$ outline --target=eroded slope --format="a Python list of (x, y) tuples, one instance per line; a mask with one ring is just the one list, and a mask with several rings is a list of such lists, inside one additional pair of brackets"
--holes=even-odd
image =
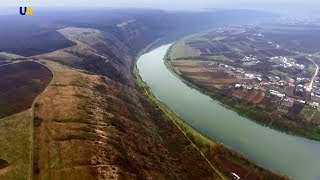
[(199, 153), (162, 113), (159, 109), (134, 89), (105, 77), (94, 75), (89, 75), (52, 62), (47, 62), (55, 74), (54, 82), (37, 102), (35, 110), (35, 138), (34, 171), (36, 179), (48, 178), (53, 179), (61, 178), (88, 179), (99, 179), (134, 178), (145, 179), (164, 178), (168, 179), (175, 178), (183, 179), (210, 178), (218, 177)]
[(87, 28), (73, 28), (71, 27), (69, 28), (60, 29), (59, 32), (63, 34), (67, 38), (77, 43), (77, 45), (72, 47), (63, 49), (50, 53), (41, 56), (53, 61), (59, 62), (75, 68), (82, 69), (92, 73), (103, 75), (108, 77), (119, 82), (132, 86), (133, 84), (132, 78), (130, 75), (130, 67), (133, 61), (129, 49), (113, 36), (105, 32), (99, 30)]

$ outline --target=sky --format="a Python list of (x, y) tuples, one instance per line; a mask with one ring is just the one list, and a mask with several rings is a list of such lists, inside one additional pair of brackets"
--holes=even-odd
[[(285, 12), (290, 10), (293, 12), (298, 12), (302, 11), (311, 12), (320, 12), (320, 0), (0, 0), (0, 7), (11, 7), (30, 6), (34, 7), (38, 6), (53, 7), (51, 6), (60, 7), (104, 7), (115, 8), (130, 7), (162, 9), (171, 10), (197, 10), (207, 8), (228, 8), (255, 9), (260, 10)], [(6, 11), (10, 10), (5, 8), (0, 8), (0, 14)]]
[(22, 5), (45, 6), (71, 6), (110, 7), (148, 7), (166, 9), (183, 9), (204, 8), (227, 7), (236, 7), (240, 5), (245, 7), (254, 6), (277, 5), (291, 4), (295, 4), (308, 5), (306, 4), (315, 5), (320, 5), (319, 0), (0, 0), (0, 6), (18, 6)]

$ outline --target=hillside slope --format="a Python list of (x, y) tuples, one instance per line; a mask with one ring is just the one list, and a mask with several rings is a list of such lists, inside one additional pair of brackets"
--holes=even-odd
[(54, 179), (62, 178), (69, 179), (109, 179), (126, 178), (149, 179), (159, 178), (172, 179), (185, 179), (206, 178), (210, 179), (218, 177), (199, 153), (162, 113), (158, 108), (133, 88), (114, 81), (108, 78), (97, 75), (91, 75), (50, 61), (42, 60), (52, 69), (55, 75), (53, 83), (37, 102), (35, 109), (35, 118), (34, 125), (35, 131), (34, 176), (36, 180), (45, 178)]
[[(111, 22), (104, 20), (106, 16), (88, 17), (62, 21), (55, 19), (55, 23), (47, 23), (45, 27), (56, 29), (66, 39), (73, 42), (74, 46), (31, 57), (17, 58), (21, 60), (34, 59), (49, 67), (53, 74), (53, 80), (49, 87), (42, 93), (28, 113), (23, 128), (32, 125), (31, 134), (24, 135), (24, 141), (30, 137), (32, 152), (24, 156), (23, 166), (30, 164), (30, 178), (37, 179), (170, 179), (221, 179), (225, 176), (230, 177), (230, 167), (235, 167), (248, 176), (258, 179), (268, 178), (273, 179), (283, 178), (257, 166), (240, 155), (215, 142), (205, 138), (207, 143), (198, 142), (197, 137), (188, 133), (189, 139), (179, 129), (162, 109), (152, 100), (147, 92), (142, 87), (138, 86), (132, 72), (137, 53), (151, 42), (171, 31), (188, 26), (191, 20), (213, 15), (209, 13), (191, 18), (190, 13), (180, 13), (167, 14), (163, 12), (149, 12), (152, 19), (147, 18), (144, 11), (131, 14), (125, 11), (119, 18)], [(0, 178), (10, 174), (13, 161), (4, 162), (0, 160), (0, 169)], [(193, 144), (200, 145), (200, 150), (208, 157), (210, 164)], [(224, 176), (219, 175), (210, 165), (212, 163)], [(25, 180), (27, 170), (21, 173)], [(31, 162), (27, 161), (29, 154), (32, 158)], [(161, 20), (165, 20), (160, 25), (156, 24)], [(138, 20), (131, 22), (132, 17)], [(29, 119), (30, 113), (35, 116)], [(179, 22), (178, 28), (174, 22)], [(70, 27), (65, 24), (70, 24), (75, 27)], [(5, 145), (7, 141), (0, 142)], [(205, 19), (198, 24), (204, 23)]]
[[(222, 177), (210, 165), (199, 151), (162, 110), (152, 101), (146, 95), (143, 89), (136, 85), (130, 69), (134, 58), (126, 46), (116, 39), (108, 41), (109, 34), (95, 29), (79, 28), (67, 28), (58, 30), (69, 39), (75, 41), (78, 45), (36, 57), (51, 68), (55, 76), (52, 84), (44, 94), (39, 98), (35, 107), (35, 115), (34, 126), (35, 130), (34, 175), (35, 179), (49, 178), (102, 179), (124, 178), (151, 179), (159, 178), (172, 179), (218, 179)], [(256, 166), (237, 154), (218, 144), (211, 142), (207, 144), (199, 144), (201, 149), (223, 174), (228, 176), (230, 166), (236, 167), (250, 177), (257, 178), (268, 177), (273, 179), (281, 177), (275, 175)], [(98, 71), (110, 68), (110, 66), (116, 67), (119, 74), (115, 77), (113, 71)], [(108, 53), (100, 50), (101, 46), (110, 49)], [(197, 145), (197, 137), (190, 135)], [(81, 61), (88, 61), (87, 65), (83, 65)], [(99, 63), (99, 66), (90, 66)]]

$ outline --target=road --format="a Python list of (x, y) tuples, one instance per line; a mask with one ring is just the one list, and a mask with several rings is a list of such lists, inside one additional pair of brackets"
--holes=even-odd
[(308, 91), (311, 91), (313, 87), (314, 82), (316, 79), (319, 72), (319, 67), (312, 59), (308, 57), (309, 60), (316, 66), (316, 70), (315, 73), (312, 78), (308, 87), (307, 88)]

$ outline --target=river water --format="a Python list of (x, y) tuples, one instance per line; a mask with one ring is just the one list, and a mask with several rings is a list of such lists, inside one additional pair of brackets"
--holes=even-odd
[(139, 57), (137, 64), (140, 76), (148, 85), (156, 97), (196, 129), (214, 140), (222, 143), (234, 150), (246, 156), (251, 160), (264, 167), (280, 173), (285, 174), (295, 179), (307, 180), (320, 179), (320, 142), (315, 141), (286, 134), (261, 125), (247, 119), (237, 114), (237, 113), (222, 106), (216, 101), (187, 85), (169, 71), (164, 64), (163, 58), (170, 44), (166, 44), (156, 48), (149, 52)]

